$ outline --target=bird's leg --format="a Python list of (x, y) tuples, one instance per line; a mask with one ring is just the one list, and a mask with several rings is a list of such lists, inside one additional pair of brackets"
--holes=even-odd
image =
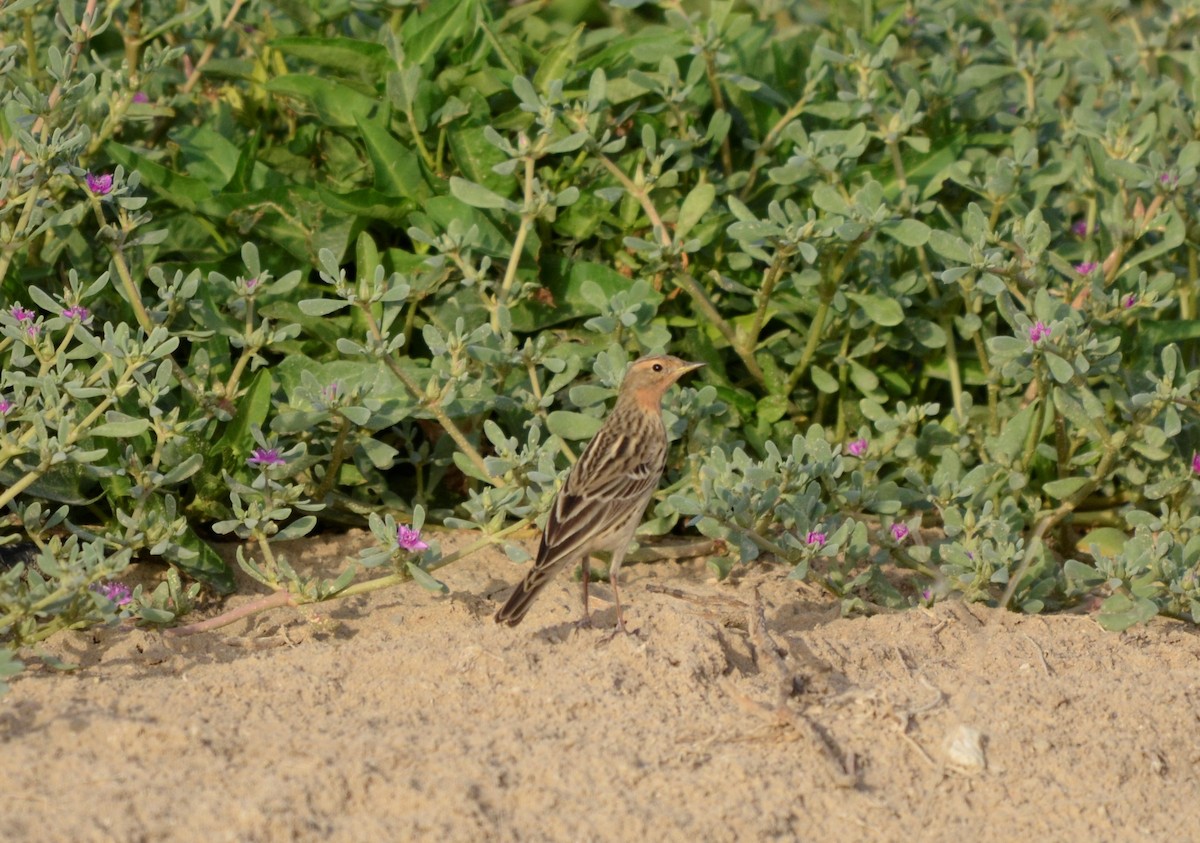
[(615, 566), (610, 569), (610, 584), (612, 588), (617, 617), (616, 630), (624, 633), (628, 632), (624, 623), (619, 596), (618, 579), (618, 571)]
[(591, 620), (589, 610), (589, 603), (590, 557), (585, 555), (582, 560), (581, 567), (582, 593), (582, 600), (583, 614), (579, 624), (580, 627), (591, 627)]

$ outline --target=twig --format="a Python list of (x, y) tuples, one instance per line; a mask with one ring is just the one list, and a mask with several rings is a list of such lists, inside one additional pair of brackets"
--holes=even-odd
[(297, 605), (292, 594), (284, 589), (265, 596), (218, 616), (184, 626), (164, 630), (165, 636), (180, 637), (211, 631), (257, 613), (274, 608)]

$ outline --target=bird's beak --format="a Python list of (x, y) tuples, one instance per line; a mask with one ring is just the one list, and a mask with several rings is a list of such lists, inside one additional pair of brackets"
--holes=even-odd
[(683, 375), (701, 368), (702, 368), (708, 364), (701, 362), (688, 362), (679, 371), (679, 375)]

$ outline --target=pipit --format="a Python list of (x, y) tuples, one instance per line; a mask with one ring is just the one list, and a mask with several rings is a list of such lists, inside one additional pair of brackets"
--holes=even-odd
[(588, 608), (589, 557), (596, 552), (611, 552), (609, 576), (616, 608), (617, 630), (625, 631), (618, 588), (619, 569), (665, 467), (667, 452), (667, 439), (660, 402), (666, 390), (683, 375), (704, 365), (665, 355), (642, 357), (630, 366), (622, 382), (616, 405), (569, 473), (552, 506), (533, 567), (495, 616), (496, 622), (515, 626), (521, 622), (538, 592), (566, 565), (579, 560), (583, 574), (583, 625), (590, 623)]

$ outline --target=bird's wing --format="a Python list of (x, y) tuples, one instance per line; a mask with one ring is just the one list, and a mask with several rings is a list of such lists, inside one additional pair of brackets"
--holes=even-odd
[(585, 554), (589, 542), (631, 518), (639, 518), (662, 473), (665, 461), (665, 448), (646, 448), (644, 439), (624, 432), (601, 431), (585, 450), (556, 499), (547, 524), (538, 556), (540, 564), (552, 557), (556, 559)]

